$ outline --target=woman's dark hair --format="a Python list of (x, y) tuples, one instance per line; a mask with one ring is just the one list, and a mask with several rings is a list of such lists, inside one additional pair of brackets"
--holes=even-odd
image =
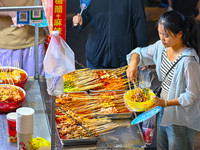
[(182, 36), (183, 44), (187, 46), (187, 47), (191, 47), (196, 50), (197, 54), (199, 54), (198, 37), (198, 26), (194, 18), (193, 18), (189, 16), (185, 16), (179, 12), (177, 11), (169, 11), (165, 13), (159, 18), (158, 24), (162, 25), (166, 31), (170, 31), (171, 32), (175, 35), (177, 35), (181, 30), (182, 32)]

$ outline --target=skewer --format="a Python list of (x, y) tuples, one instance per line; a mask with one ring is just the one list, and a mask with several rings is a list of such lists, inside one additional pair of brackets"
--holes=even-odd
[(119, 126), (112, 126), (112, 127), (99, 131), (97, 131), (97, 134), (101, 134), (102, 133), (113, 129)]
[(105, 97), (112, 97), (110, 98), (114, 97), (114, 99), (118, 98), (122, 98), (124, 95), (125, 91), (121, 91), (124, 93), (116, 93), (116, 96), (115, 94), (113, 95), (108, 95), (106, 94), (110, 92), (109, 91), (107, 92), (95, 92), (90, 94), (90, 96), (94, 96)]
[(4, 54), (3, 56), (1, 65), (3, 66), (4, 58)]
[(83, 91), (90, 89), (93, 89), (97, 87), (102, 86), (105, 84), (103, 83), (97, 83), (99, 84), (85, 86), (80, 88), (78, 87), (75, 88), (76, 90)]
[(125, 108), (118, 109), (118, 113), (121, 113), (125, 111), (129, 111), (129, 109), (124, 107)]
[(78, 107), (73, 107), (76, 109), (81, 110), (92, 107), (96, 106), (98, 104), (96, 104), (90, 103), (92, 104), (88, 104)]
[(101, 130), (108, 129), (108, 127), (116, 127), (117, 126), (118, 128), (119, 124), (117, 123), (108, 123), (100, 126), (96, 126), (96, 130)]
[(152, 78), (148, 86), (149, 87), (150, 87), (152, 82), (155, 77), (154, 73), (152, 76)]
[(144, 86), (144, 75), (141, 76), (142, 80), (142, 88), (146, 88)]
[(111, 131), (106, 131), (101, 133), (101, 135), (107, 134), (115, 132), (114, 130), (109, 130)]
[(129, 91), (130, 91), (131, 96), (132, 98), (132, 93), (131, 88), (130, 79), (128, 78)]
[(19, 63), (18, 59), (17, 61), (18, 61), (17, 65), (18, 63), (17, 67), (18, 65), (18, 68), (20, 68)]
[(79, 85), (82, 84), (82, 85), (92, 81), (96, 80), (96, 78), (90, 78), (86, 77), (88, 78), (82, 79), (80, 80), (82, 81), (78, 80), (74, 82), (75, 85)]
[(118, 106), (114, 105), (117, 107), (124, 106), (126, 105), (124, 103), (120, 103), (118, 104), (116, 105)]

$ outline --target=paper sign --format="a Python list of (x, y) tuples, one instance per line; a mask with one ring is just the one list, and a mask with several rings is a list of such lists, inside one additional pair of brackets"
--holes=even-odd
[(43, 23), (43, 11), (41, 10), (34, 10), (36, 11), (31, 11), (30, 23)]
[(17, 24), (30, 24), (30, 16), (29, 11), (17, 11)]
[[(39, 23), (43, 23), (43, 17), (45, 17), (44, 13), (43, 15), (43, 10), (36, 10), (34, 11), (17, 11), (17, 24), (28, 24)], [(46, 25), (42, 25), (42, 27), (47, 26), (47, 22)]]
[[(46, 16), (44, 10), (43, 12), (43, 23), (39, 23), (39, 27), (47, 27), (48, 26)], [(31, 25), (31, 26), (35, 26), (35, 23), (34, 23), (32, 24)]]

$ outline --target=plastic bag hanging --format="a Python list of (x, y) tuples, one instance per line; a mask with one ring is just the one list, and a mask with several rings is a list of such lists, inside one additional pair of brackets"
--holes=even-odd
[(62, 94), (64, 90), (64, 86), (63, 79), (62, 75), (66, 74), (75, 70), (75, 62), (74, 53), (68, 45), (61, 37), (59, 34), (59, 31), (53, 31), (52, 33), (52, 37), (48, 47), (47, 52), (44, 59), (43, 64), (44, 66), (45, 76), (47, 79), (47, 90), (50, 95), (58, 95)]
[(145, 69), (141, 68), (139, 68), (139, 75), (140, 79), (139, 86), (141, 89), (146, 88), (150, 88), (151, 84), (150, 74), (151, 70), (151, 68), (149, 67)]
[(143, 120), (142, 127), (143, 135), (145, 143), (148, 145), (150, 145), (152, 143), (152, 139), (153, 137), (156, 124), (156, 115), (155, 115), (150, 118), (144, 121)]
[(52, 37), (48, 47), (47, 52), (44, 59), (43, 63), (44, 67), (45, 75), (46, 78), (54, 77), (60, 75), (66, 74), (75, 70), (75, 62), (74, 53), (68, 45), (61, 37), (59, 34), (59, 31), (53, 31), (52, 33)]

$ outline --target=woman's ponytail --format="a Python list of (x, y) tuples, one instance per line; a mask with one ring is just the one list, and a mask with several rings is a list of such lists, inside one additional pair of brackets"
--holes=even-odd
[(189, 47), (191, 47), (196, 50), (197, 54), (199, 54), (199, 48), (198, 39), (199, 35), (198, 37), (199, 32), (198, 25), (194, 18), (189, 16), (186, 17), (185, 15), (186, 18), (185, 23), (185, 29), (182, 31), (186, 33), (183, 33), (183, 44)]

